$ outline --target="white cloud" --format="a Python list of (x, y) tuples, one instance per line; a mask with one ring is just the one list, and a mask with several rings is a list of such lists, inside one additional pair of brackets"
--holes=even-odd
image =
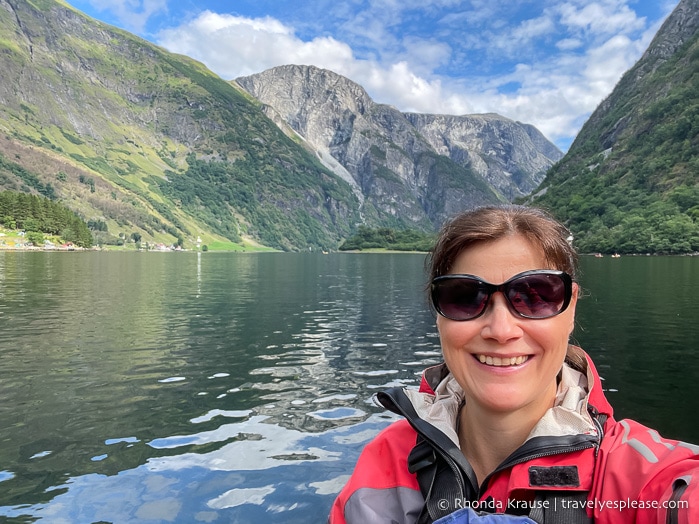
[(565, 38), (560, 40), (555, 44), (558, 49), (562, 51), (568, 51), (577, 49), (582, 48), (583, 44), (582, 40), (575, 38)]
[(513, 33), (515, 40), (522, 41), (528, 41), (535, 38), (552, 33), (555, 26), (554, 21), (547, 15), (522, 21)]
[(190, 56), (203, 62), (211, 69), (226, 80), (255, 73), (280, 65), (289, 64), (311, 64), (333, 70), (344, 69), (354, 61), (353, 52), (349, 46), (330, 37), (319, 37), (307, 42), (303, 41), (295, 36), (293, 29), (270, 17), (253, 19), (205, 11), (195, 18), (178, 27), (164, 30), (157, 34), (158, 43), (171, 51)]
[(563, 55), (553, 57), (548, 63), (520, 64), (512, 74), (502, 77), (503, 83), (517, 81), (521, 86), (517, 92), (510, 95), (488, 93), (475, 99), (474, 105), (478, 111), (494, 111), (514, 119), (534, 125), (550, 139), (564, 145), (573, 138), (586, 118), (613, 89), (623, 73), (632, 66), (647, 46), (647, 42), (634, 41), (624, 35), (617, 35), (595, 47), (591, 47), (583, 55)]
[(447, 65), (451, 59), (452, 55), (452, 50), (449, 44), (433, 39), (430, 40), (408, 36), (402, 40), (401, 45), (402, 50), (393, 57), (388, 57), (384, 54), (384, 61), (389, 60), (393, 62), (405, 61), (410, 63), (411, 68), (417, 73), (423, 75), (431, 75), (435, 69), (443, 65)]
[(561, 16), (561, 22), (572, 31), (584, 31), (597, 35), (626, 34), (633, 31), (642, 30), (645, 24), (644, 19), (637, 17), (636, 13), (625, 4), (614, 0), (586, 3), (577, 6), (572, 3), (563, 3), (557, 8)]
[(643, 50), (634, 41), (623, 35), (618, 35), (611, 38), (598, 47), (591, 49), (588, 53), (585, 69), (583, 73), (584, 77), (590, 84), (602, 83), (604, 92), (595, 94), (609, 94), (609, 85), (615, 83), (619, 78), (619, 72), (628, 70), (632, 66)]
[(360, 77), (357, 81), (365, 87), (369, 93), (379, 93), (373, 95), (376, 101), (393, 105), (403, 111), (422, 112), (443, 112), (440, 108), (446, 109), (447, 105), (440, 101), (444, 94), (441, 81), (437, 79), (430, 81), (416, 74), (406, 62), (399, 62), (386, 69), (380, 67), (376, 64), (372, 64), (368, 77), (365, 71), (358, 71), (355, 78)]

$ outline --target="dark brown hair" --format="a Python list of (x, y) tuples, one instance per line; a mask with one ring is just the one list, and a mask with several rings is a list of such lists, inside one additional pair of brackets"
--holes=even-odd
[(547, 268), (564, 271), (576, 279), (578, 256), (571, 244), (572, 237), (568, 229), (546, 212), (537, 208), (515, 205), (482, 207), (461, 213), (450, 220), (442, 227), (434, 247), (427, 260), (430, 282), (437, 276), (448, 274), (460, 253), (475, 244), (497, 240), (510, 235), (522, 235), (542, 251)]

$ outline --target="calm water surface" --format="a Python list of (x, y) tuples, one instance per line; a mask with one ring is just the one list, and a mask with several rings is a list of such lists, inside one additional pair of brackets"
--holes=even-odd
[[(441, 360), (433, 319), (422, 296), (424, 255), (403, 254), (32, 253), (0, 253), (0, 520), (12, 522), (295, 523), (324, 522), (332, 500), (347, 478), (362, 446), (393, 418), (370, 403), (378, 389), (401, 384), (417, 386), (421, 369)], [(594, 357), (618, 417), (631, 417), (653, 426), (666, 435), (699, 443), (699, 423), (692, 414), (699, 408), (699, 371), (693, 361), (699, 344), (699, 257), (632, 257), (617, 259), (583, 258), (581, 281), (587, 295), (578, 305), (576, 340)]]

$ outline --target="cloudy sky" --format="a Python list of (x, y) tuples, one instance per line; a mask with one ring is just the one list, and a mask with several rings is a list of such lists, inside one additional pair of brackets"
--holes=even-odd
[(518, 121), (533, 124), (565, 151), (594, 108), (609, 94), (623, 73), (640, 58), (665, 18), (677, 6), (676, 0), (296, 0), (67, 0), (71, 5), (95, 18), (130, 31), (169, 50), (196, 58), (227, 81), (283, 64), (307, 64), (329, 69), (362, 85), (376, 102), (392, 105), (403, 111), (455, 114), (494, 112)]

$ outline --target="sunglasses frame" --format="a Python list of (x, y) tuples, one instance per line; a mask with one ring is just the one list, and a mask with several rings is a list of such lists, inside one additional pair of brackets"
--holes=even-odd
[[(449, 274), (436, 277), (432, 280), (430, 287), (430, 294), (432, 305), (437, 313), (445, 318), (455, 321), (467, 321), (477, 319), (485, 313), (492, 297), (495, 292), (501, 292), (505, 298), (509, 309), (516, 316), (527, 319), (545, 319), (554, 317), (564, 312), (569, 306), (572, 296), (572, 277), (566, 272), (557, 270), (537, 269), (519, 273), (499, 285), (493, 284), (477, 276), (469, 274)], [(564, 285), (564, 300), (559, 311), (553, 314), (544, 316), (533, 316), (524, 314), (518, 311), (511, 301), (506, 292), (511, 283), (526, 277), (536, 275), (549, 275), (559, 277)], [(476, 282), (487, 291), (487, 296), (483, 303), (483, 307), (475, 316), (464, 319), (458, 319), (447, 316), (438, 305), (438, 283), (450, 280), (468, 280)]]

